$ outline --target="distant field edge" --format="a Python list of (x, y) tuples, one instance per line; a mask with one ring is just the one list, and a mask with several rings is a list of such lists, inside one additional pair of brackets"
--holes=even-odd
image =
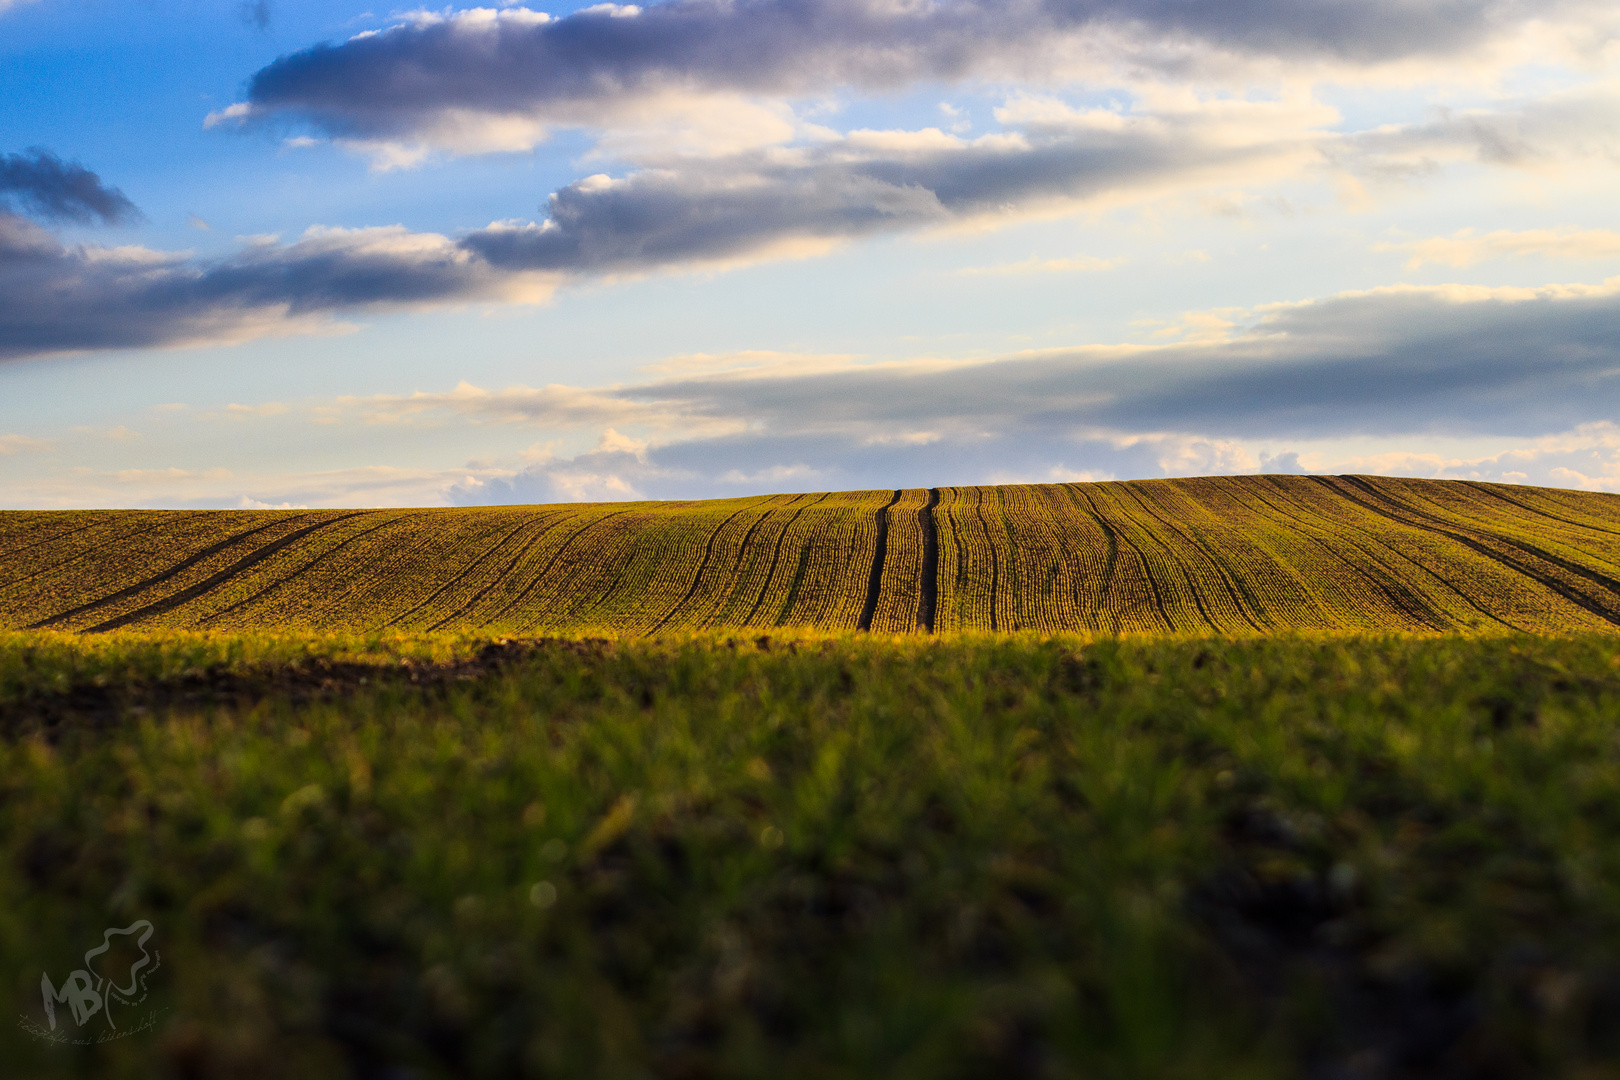
[(1245, 637), (1297, 634), (1569, 634), (1620, 630), (1620, 495), (1502, 484), (1363, 476), (1258, 475), (1116, 482), (948, 487), (770, 495), (718, 500), (420, 509), (0, 512), (0, 630), (71, 633), (266, 632), (545, 638), (869, 633), (926, 636), (966, 632)]

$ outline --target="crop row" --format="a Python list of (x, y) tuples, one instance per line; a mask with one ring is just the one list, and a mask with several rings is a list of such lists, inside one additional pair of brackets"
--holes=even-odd
[(1013, 630), (1250, 635), (1292, 630), (1427, 631), (1561, 631), (1620, 627), (1620, 497), (1503, 485), (1364, 477), (1267, 476), (782, 495), (725, 500), (388, 511), (16, 512), (0, 514), (0, 627), (62, 630), (288, 628), (423, 631), (469, 629), (515, 634), (592, 630), (621, 635), (800, 626), (890, 633)]

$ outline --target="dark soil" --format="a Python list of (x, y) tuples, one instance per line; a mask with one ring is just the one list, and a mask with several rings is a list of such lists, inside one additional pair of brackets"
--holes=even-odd
[(20, 700), (0, 701), (0, 737), (13, 738), (39, 733), (53, 739), (69, 729), (97, 729), (149, 713), (189, 708), (250, 707), (263, 700), (274, 699), (298, 705), (350, 696), (365, 690), (408, 689), (430, 694), (452, 684), (473, 682), (498, 673), (542, 653), (569, 653), (581, 656), (599, 656), (611, 650), (614, 644), (606, 639), (537, 638), (520, 640), (502, 639), (487, 644), (473, 657), (445, 663), (402, 661), (396, 665), (315, 659), (306, 663), (268, 666), (244, 670), (219, 667), (190, 672), (178, 678), (110, 684), (85, 681), (62, 689), (38, 691)]

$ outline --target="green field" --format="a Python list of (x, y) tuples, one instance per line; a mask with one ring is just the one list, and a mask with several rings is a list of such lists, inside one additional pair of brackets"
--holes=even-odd
[(950, 488), (792, 495), (676, 503), (581, 504), (468, 510), (11, 512), (0, 514), (0, 628), (78, 631), (302, 629), (349, 632), (601, 633), (609, 636), (774, 628), (944, 633), (964, 630), (1261, 635), (1292, 631), (1513, 633), (1612, 630), (1620, 620), (1620, 499), (1612, 495), (1490, 484), (1355, 477), (1262, 476), (1113, 483)]
[[(855, 636), (480, 645), (475, 639), (29, 635), (0, 636), (0, 969), (20, 1024), (0, 1037), (5, 1076), (184, 1077), (1608, 1077), (1620, 1060), (1620, 639), (1451, 637), (1209, 640)], [(150, 1000), (115, 1014), (127, 1037), (87, 1046), (41, 1044), (41, 971), (59, 981), (105, 930), (142, 919), (156, 927)]]
[[(408, 511), (11, 513), (0, 515), (0, 985), (17, 1022), (0, 1028), (0, 1077), (383, 1079), (460, 1078), (1323, 1078), (1620, 1078), (1620, 635), (1620, 499), (1571, 491), (1359, 477), (1250, 477), (823, 494), (709, 502)], [(97, 1009), (77, 1015), (95, 975)]]

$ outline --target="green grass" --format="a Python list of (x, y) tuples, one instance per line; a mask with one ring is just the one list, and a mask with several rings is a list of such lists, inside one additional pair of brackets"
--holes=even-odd
[(1102, 639), (1006, 637), (699, 639), (552, 645), (478, 669), (476, 639), (10, 636), (0, 638), (0, 967), (15, 1014), (39, 1014), (40, 972), (59, 980), (106, 928), (145, 918), (155, 924), (157, 1028), (96, 1046), (46, 1046), (9, 1027), (0, 1048), (9, 1076), (979, 1077), (1614, 1076), (1620, 1052), (1620, 640), (1593, 638)]

